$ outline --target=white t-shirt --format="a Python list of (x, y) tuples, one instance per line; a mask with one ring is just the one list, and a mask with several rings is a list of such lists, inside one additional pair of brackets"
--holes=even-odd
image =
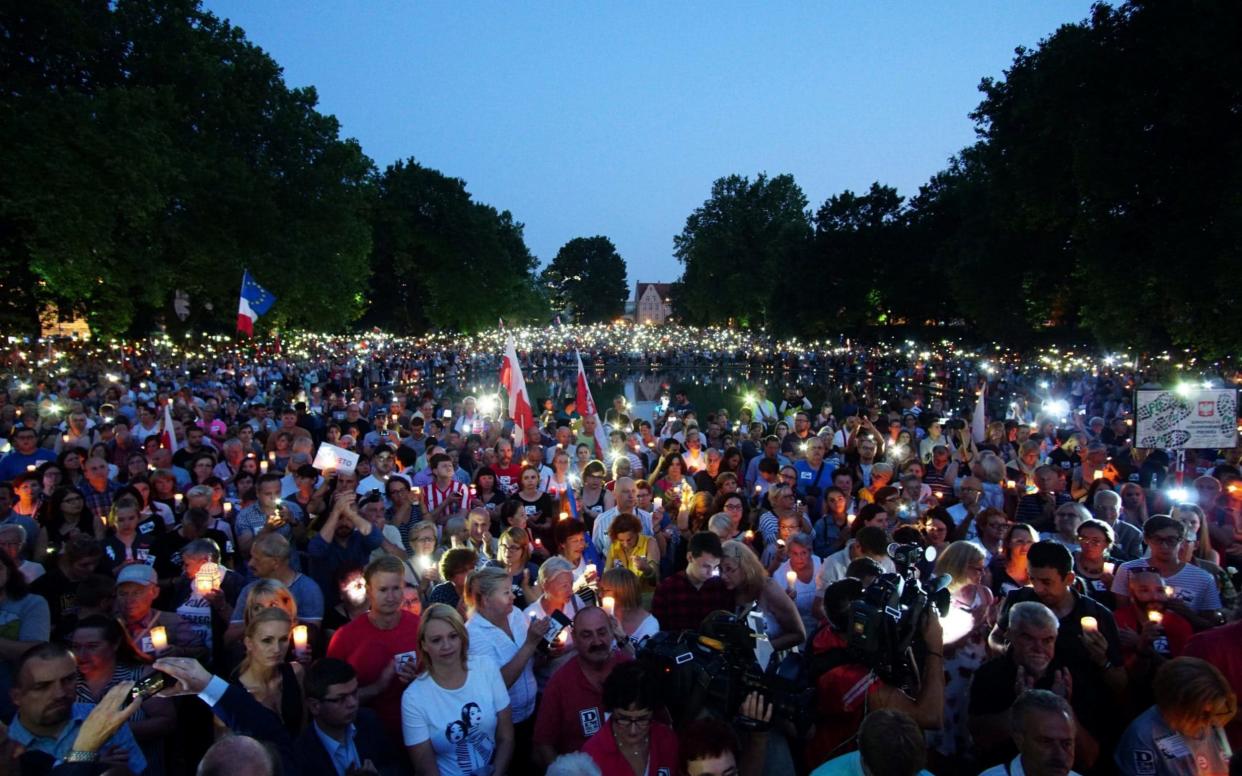
[[(1175, 596), (1197, 612), (1207, 612), (1220, 610), (1221, 603), (1216, 581), (1211, 574), (1191, 564), (1185, 564), (1181, 570), (1165, 579), (1167, 585), (1173, 588)], [(1149, 567), (1151, 561), (1145, 557), (1135, 560), (1126, 562), (1117, 567), (1112, 586), (1112, 593), (1123, 596), (1129, 596), (1128, 580), (1132, 569)]]
[(414, 680), (403, 693), (401, 703), (403, 736), (406, 747), (430, 741), (434, 750), (440, 774), (444, 776), (492, 776), (497, 720), (500, 712), (509, 707), (509, 695), (498, 667), (491, 659), (472, 654), (468, 659), (467, 679), (459, 689), (449, 690), (439, 686), (426, 672)]

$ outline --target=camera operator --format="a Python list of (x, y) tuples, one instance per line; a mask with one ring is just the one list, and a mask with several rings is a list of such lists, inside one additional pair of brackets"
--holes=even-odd
[[(943, 725), (944, 681), (942, 629), (939, 617), (930, 609), (921, 624), (921, 636), (926, 649), (926, 657), (920, 669), (921, 683), (917, 695), (913, 697), (904, 690), (881, 679), (870, 667), (856, 660), (833, 666), (817, 678), (816, 730), (807, 747), (807, 763), (817, 764), (856, 748), (855, 736), (863, 719), (871, 712), (881, 709), (892, 709), (908, 714), (922, 730), (937, 730)], [(812, 654), (847, 651), (847, 634), (850, 623), (852, 602), (862, 597), (864, 588), (857, 579), (844, 579), (829, 586), (825, 592), (824, 603), (829, 625), (818, 632), (812, 640)]]

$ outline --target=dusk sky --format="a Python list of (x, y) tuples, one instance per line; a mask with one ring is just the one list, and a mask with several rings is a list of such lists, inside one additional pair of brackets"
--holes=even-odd
[(682, 273), (671, 246), (689, 214), (705, 200), (715, 179), (729, 174), (792, 173), (815, 208), (835, 192), (864, 189), (877, 179), (909, 197), (958, 150), (975, 140), (968, 113), (979, 103), (978, 83), (983, 76), (1000, 77), (1018, 45), (1032, 47), (1061, 25), (1086, 18), (1088, 0), (1033, 0), (1029, 2), (677, 3), (315, 2), (284, 0), (205, 0), (206, 8), (239, 26), (284, 67), (288, 85), (317, 87), (322, 112), (334, 114), (380, 168), (406, 157), (464, 180), (475, 199), (512, 212), (526, 227), (527, 244), (545, 265), (570, 238), (600, 234), (610, 237), (628, 263), (631, 295), (635, 281), (672, 281)]

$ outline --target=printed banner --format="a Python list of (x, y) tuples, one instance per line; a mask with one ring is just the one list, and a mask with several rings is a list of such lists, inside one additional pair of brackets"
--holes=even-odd
[(1237, 389), (1182, 388), (1159, 390), (1136, 390), (1136, 447), (1143, 448), (1184, 449), (1217, 449), (1234, 447), (1237, 442)]
[(337, 471), (351, 472), (355, 470), (359, 458), (358, 454), (337, 446), (326, 443), (321, 444), (312, 465), (321, 472), (331, 469)]

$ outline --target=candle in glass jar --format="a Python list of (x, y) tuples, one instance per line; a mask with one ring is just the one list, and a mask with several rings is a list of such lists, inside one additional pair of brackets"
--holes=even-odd
[(747, 530), (744, 535), (745, 540), (749, 542), (754, 540), (755, 535), (753, 530)]
[(1093, 474), (1093, 480), (1098, 480), (1104, 478), (1104, 472), (1101, 470), (1096, 470)]
[(233, 506), (231, 502), (224, 502), (222, 506), (223, 506), (223, 511), (227, 516), (232, 510)]
[(612, 596), (604, 596), (602, 599), (602, 607), (609, 616), (613, 616), (615, 612), (615, 598)]
[(1080, 623), (1082, 630), (1085, 632), (1093, 633), (1098, 632), (1099, 628), (1097, 619), (1094, 617), (1086, 616), (1081, 618)]
[(795, 587), (797, 580), (797, 571), (791, 570), (786, 573), (786, 578), (788, 586), (791, 590)]
[(1103, 566), (1103, 570), (1105, 574), (1112, 575), (1115, 570), (1115, 564), (1111, 562), (1104, 562)]
[(158, 653), (167, 648), (168, 643), (166, 629), (162, 626), (156, 626), (150, 630), (150, 638), (153, 649)]
[(662, 509), (663, 505), (663, 501), (662, 497), (655, 497), (653, 501), (654, 507), (657, 510)]
[(296, 625), (292, 631), (292, 635), (295, 651), (300, 653), (306, 651), (308, 644), (308, 629), (306, 625)]

